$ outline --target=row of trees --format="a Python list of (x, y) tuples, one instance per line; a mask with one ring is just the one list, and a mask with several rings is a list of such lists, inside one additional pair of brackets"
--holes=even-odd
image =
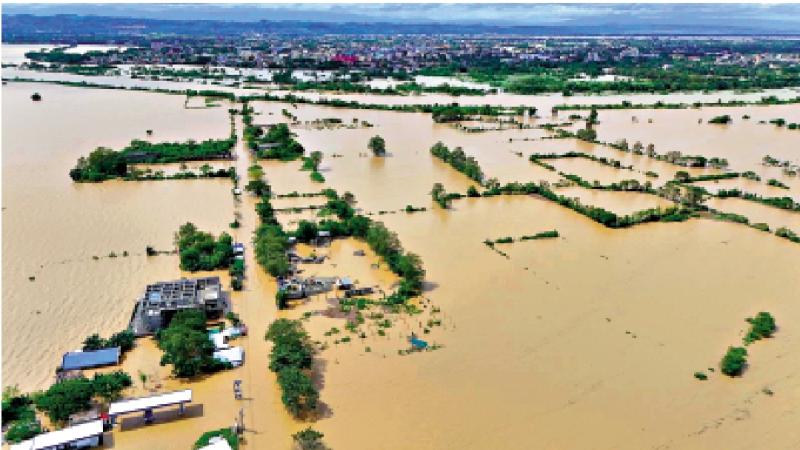
[(168, 163), (228, 158), (236, 140), (235, 136), (224, 140), (208, 140), (198, 143), (192, 140), (181, 143), (177, 142), (150, 143), (146, 141), (134, 140), (124, 149), (117, 151), (107, 148), (99, 147), (90, 153), (88, 157), (80, 157), (72, 170), (68, 173), (74, 182), (98, 182), (113, 178), (122, 178), (128, 174), (128, 164), (133, 163)]
[(430, 149), (431, 154), (436, 157), (449, 164), (457, 170), (463, 173), (471, 179), (483, 185), (484, 178), (484, 174), (480, 166), (473, 156), (467, 156), (461, 147), (457, 147), (451, 151), (448, 147), (441, 142), (437, 142)]
[(91, 335), (86, 338), (83, 343), (82, 351), (90, 351), (109, 348), (119, 347), (123, 353), (132, 349), (135, 342), (135, 334), (130, 330), (127, 329), (114, 334), (110, 338), (106, 339), (101, 338), (97, 333)]
[(265, 339), (272, 342), (273, 346), (270, 354), (269, 369), (277, 374), (278, 383), (282, 391), (281, 399), (284, 405), (290, 413), (296, 417), (301, 417), (313, 412), (317, 406), (319, 394), (311, 378), (314, 350), (309, 338), (300, 321), (285, 319), (278, 319), (269, 325)]
[(233, 242), (232, 237), (224, 231), (216, 240), (212, 234), (198, 230), (194, 224), (190, 222), (181, 226), (175, 236), (175, 242), (179, 251), (181, 269), (188, 271), (209, 270), (228, 268), (234, 256), (232, 246)]
[(122, 390), (132, 385), (132, 379), (127, 373), (120, 371), (104, 374), (98, 373), (92, 378), (82, 377), (60, 381), (45, 391), (33, 395), (33, 400), (37, 408), (47, 414), (51, 421), (61, 424), (67, 421), (71, 415), (89, 409), (94, 398), (98, 398), (107, 402), (119, 398)]

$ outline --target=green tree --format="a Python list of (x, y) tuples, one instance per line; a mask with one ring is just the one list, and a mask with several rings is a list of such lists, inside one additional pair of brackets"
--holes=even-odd
[(746, 364), (747, 350), (743, 347), (729, 347), (720, 364), (721, 372), (732, 377), (741, 374)]
[(372, 151), (375, 156), (384, 156), (386, 153), (386, 147), (384, 138), (378, 135), (371, 137), (368, 143), (368, 148)]
[(309, 427), (292, 435), (295, 445), (301, 450), (322, 450), (326, 448), (322, 440), (324, 434)]

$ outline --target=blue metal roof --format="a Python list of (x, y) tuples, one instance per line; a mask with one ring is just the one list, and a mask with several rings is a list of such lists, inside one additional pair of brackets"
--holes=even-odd
[(119, 363), (120, 353), (120, 347), (112, 347), (93, 351), (71, 352), (65, 353), (62, 360), (62, 370), (76, 370), (115, 364)]

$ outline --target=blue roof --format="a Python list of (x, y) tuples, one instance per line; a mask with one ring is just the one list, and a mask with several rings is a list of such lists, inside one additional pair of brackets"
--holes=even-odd
[(120, 353), (120, 347), (113, 347), (92, 351), (70, 352), (64, 354), (62, 361), (62, 370), (76, 370), (115, 364), (119, 363)]

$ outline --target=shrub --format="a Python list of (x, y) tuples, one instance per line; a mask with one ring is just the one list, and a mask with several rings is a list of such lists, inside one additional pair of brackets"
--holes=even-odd
[(745, 346), (759, 339), (771, 337), (776, 329), (775, 321), (772, 315), (768, 312), (760, 312), (753, 318), (747, 318), (746, 320), (751, 326), (751, 328), (744, 339)]
[(727, 352), (721, 361), (720, 366), (721, 371), (726, 375), (733, 377), (741, 374), (746, 364), (747, 350), (743, 347), (729, 347)]
[(322, 442), (324, 434), (309, 427), (292, 435), (292, 437), (296, 445), (302, 450), (321, 450), (325, 448), (325, 446)]
[(707, 380), (708, 377), (707, 376), (704, 372), (698, 371), (694, 373), (694, 377), (699, 380)]
[(708, 120), (708, 123), (715, 124), (726, 124), (731, 123), (732, 119), (731, 119), (730, 115), (719, 115), (721, 116), (716, 116)]

